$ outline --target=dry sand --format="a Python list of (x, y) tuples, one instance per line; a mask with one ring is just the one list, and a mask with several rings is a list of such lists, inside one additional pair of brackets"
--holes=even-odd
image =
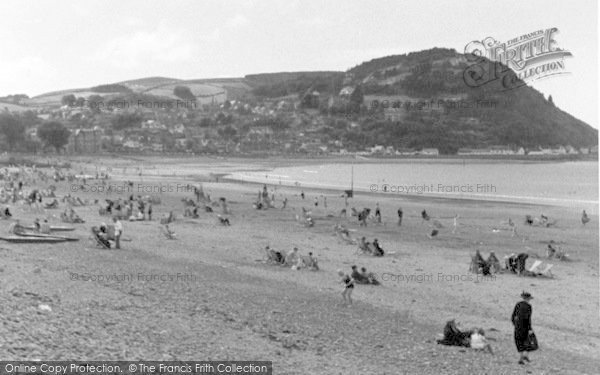
[[(125, 222), (123, 250), (100, 250), (88, 240), (89, 227), (110, 218), (99, 217), (97, 205), (74, 208), (87, 222), (76, 226), (80, 242), (49, 245), (0, 244), (0, 358), (14, 359), (272, 360), (276, 374), (524, 374), (594, 374), (599, 359), (600, 335), (598, 315), (598, 216), (584, 227), (579, 220), (579, 210), (544, 206), (417, 198), (389, 195), (359, 195), (348, 201), (355, 208), (381, 206), (384, 224), (359, 227), (356, 217), (337, 218), (345, 202), (336, 193), (305, 190), (305, 201), (294, 188), (277, 188), (276, 206), (281, 208), (281, 196), (289, 197), (288, 208), (257, 211), (251, 205), (261, 186), (226, 182), (203, 182), (204, 189), (214, 199), (226, 197), (232, 210), (230, 227), (217, 225), (216, 213), (202, 213), (199, 219), (182, 218), (181, 198), (194, 196), (189, 192), (158, 193), (163, 203), (154, 207), (153, 222)], [(471, 256), (478, 248), (485, 257), (493, 250), (500, 259), (509, 253), (529, 252), (528, 266), (537, 256), (544, 257), (546, 243), (553, 238), (569, 251), (572, 262), (553, 261), (553, 279), (520, 277), (501, 273), (493, 279), (478, 279), (468, 271)], [(531, 355), (533, 363), (519, 367), (509, 318), (522, 290), (533, 293), (533, 325), (542, 348)], [(167, 185), (173, 188), (209, 178), (189, 176), (234, 170), (237, 164), (207, 159), (201, 171), (177, 167), (190, 173), (163, 173), (169, 161), (156, 160), (155, 174), (149, 172), (151, 161), (145, 160), (144, 175), (126, 177), (145, 186)], [(455, 318), (463, 329), (483, 326), (495, 351), (495, 355), (435, 344), (446, 321)], [(305, 256), (311, 250), (319, 259), (321, 272), (299, 271), (263, 264), (261, 251), (267, 245), (287, 251), (297, 246)], [(349, 271), (353, 263), (377, 274), (384, 284), (379, 287), (358, 285), (353, 292), (354, 306), (341, 305), (341, 285), (335, 272), (339, 267)], [(379, 259), (356, 254), (356, 246), (343, 244), (333, 234), (333, 226), (339, 222), (348, 225), (354, 237), (377, 238), (389, 255)], [(178, 239), (167, 240), (160, 234), (159, 216), (173, 208), (179, 219), (172, 225)], [(524, 227), (523, 216), (543, 214), (560, 220), (554, 228)], [(121, 184), (120, 168), (127, 165), (130, 175), (140, 161), (109, 159), (97, 162), (113, 165), (113, 184)], [(419, 216), (423, 208), (444, 225), (437, 237), (428, 240), (429, 227)], [(312, 209), (317, 224), (311, 229), (299, 225), (293, 217), (303, 207)], [(18, 206), (13, 211), (26, 223), (43, 214)], [(519, 237), (511, 237), (504, 222), (510, 217), (518, 224)], [(106, 194), (77, 192), (77, 196), (90, 200), (107, 198)], [(313, 207), (314, 197), (326, 194), (328, 207)], [(73, 170), (93, 172), (93, 163), (80, 163)], [(60, 195), (72, 190), (70, 182), (57, 183)], [(401, 228), (396, 225), (398, 206), (405, 212)], [(459, 214), (459, 228), (452, 234), (452, 216)], [(65, 204), (46, 213), (58, 217)], [(257, 162), (251, 168), (262, 169), (269, 163)], [(41, 311), (39, 304), (47, 304), (53, 311)], [(81, 280), (95, 274), (95, 280)], [(0, 231), (10, 224), (2, 222)]]

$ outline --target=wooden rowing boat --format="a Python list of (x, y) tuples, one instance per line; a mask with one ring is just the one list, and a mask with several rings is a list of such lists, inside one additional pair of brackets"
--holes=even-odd
[[(62, 226), (50, 226), (50, 230), (53, 231), (74, 231), (75, 229), (74, 227)], [(34, 230), (36, 229), (35, 226), (31, 225), (32, 226), (23, 226), (24, 229), (30, 230)]]
[(0, 236), (0, 240), (16, 243), (55, 243), (66, 242), (65, 238), (51, 237), (34, 237), (14, 236), (10, 236), (4, 237)]
[(57, 238), (62, 239), (66, 241), (78, 241), (79, 239), (80, 238), (62, 236), (39, 233), (24, 232), (22, 233), (16, 233), (16, 235), (24, 237), (45, 238)]

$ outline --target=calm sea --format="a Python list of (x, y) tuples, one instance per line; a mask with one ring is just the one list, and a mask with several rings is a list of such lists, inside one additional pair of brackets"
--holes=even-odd
[(276, 168), (267, 172), (246, 171), (231, 174), (230, 178), (276, 185), (341, 189), (349, 189), (353, 183), (354, 191), (404, 195), (417, 195), (549, 204), (584, 209), (591, 213), (598, 211), (598, 163), (593, 161), (561, 162), (528, 162), (461, 160), (406, 160), (397, 162), (374, 163), (370, 162), (314, 165), (295, 167)]

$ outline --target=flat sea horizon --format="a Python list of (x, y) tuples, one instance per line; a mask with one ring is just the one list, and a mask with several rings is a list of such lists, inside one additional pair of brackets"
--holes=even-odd
[(380, 193), (390, 196), (422, 196), (461, 199), (477, 199), (481, 200), (552, 205), (584, 209), (591, 213), (598, 213), (598, 163), (594, 161), (530, 162), (504, 162), (480, 160), (442, 160), (438, 162), (430, 160), (403, 160), (396, 162), (328, 163), (276, 168), (266, 171), (237, 171), (227, 175), (228, 179), (300, 188), (318, 188), (344, 191), (351, 188), (356, 192)]

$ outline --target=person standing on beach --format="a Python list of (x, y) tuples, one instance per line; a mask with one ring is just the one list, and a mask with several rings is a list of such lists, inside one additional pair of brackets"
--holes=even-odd
[(120, 249), (120, 240), (123, 230), (123, 226), (120, 220), (115, 216), (113, 218), (114, 225), (115, 243), (115, 247), (116, 249)]
[(341, 270), (337, 270), (338, 274), (341, 278), (341, 283), (345, 284), (344, 285), (344, 289), (342, 293), (342, 295), (344, 303), (348, 302), (351, 306), (352, 302), (351, 295), (354, 288), (354, 281), (351, 276), (347, 275)]
[(148, 205), (148, 220), (151, 221), (152, 219), (152, 205), (150, 202)]
[(305, 199), (305, 195), (303, 191), (301, 191), (301, 195), (300, 193), (302, 199), (304, 200)]
[(377, 220), (378, 223), (381, 223), (381, 213), (379, 203), (376, 203), (375, 216)]
[(286, 196), (285, 198), (284, 196), (282, 209), (285, 209), (287, 205), (288, 200)]
[(398, 216), (398, 226), (401, 226), (403, 215), (403, 213), (402, 208), (399, 208), (397, 212)]
[(531, 348), (529, 346), (529, 336), (532, 332), (531, 322), (532, 308), (529, 302), (533, 298), (531, 294), (523, 291), (521, 295), (522, 301), (517, 303), (512, 313), (511, 320), (514, 326), (514, 337), (516, 346), (520, 356), (518, 363), (522, 365), (526, 363), (524, 361), (530, 362), (528, 356), (528, 352)]
[(314, 203), (315, 207), (318, 207), (318, 197), (315, 197)]

